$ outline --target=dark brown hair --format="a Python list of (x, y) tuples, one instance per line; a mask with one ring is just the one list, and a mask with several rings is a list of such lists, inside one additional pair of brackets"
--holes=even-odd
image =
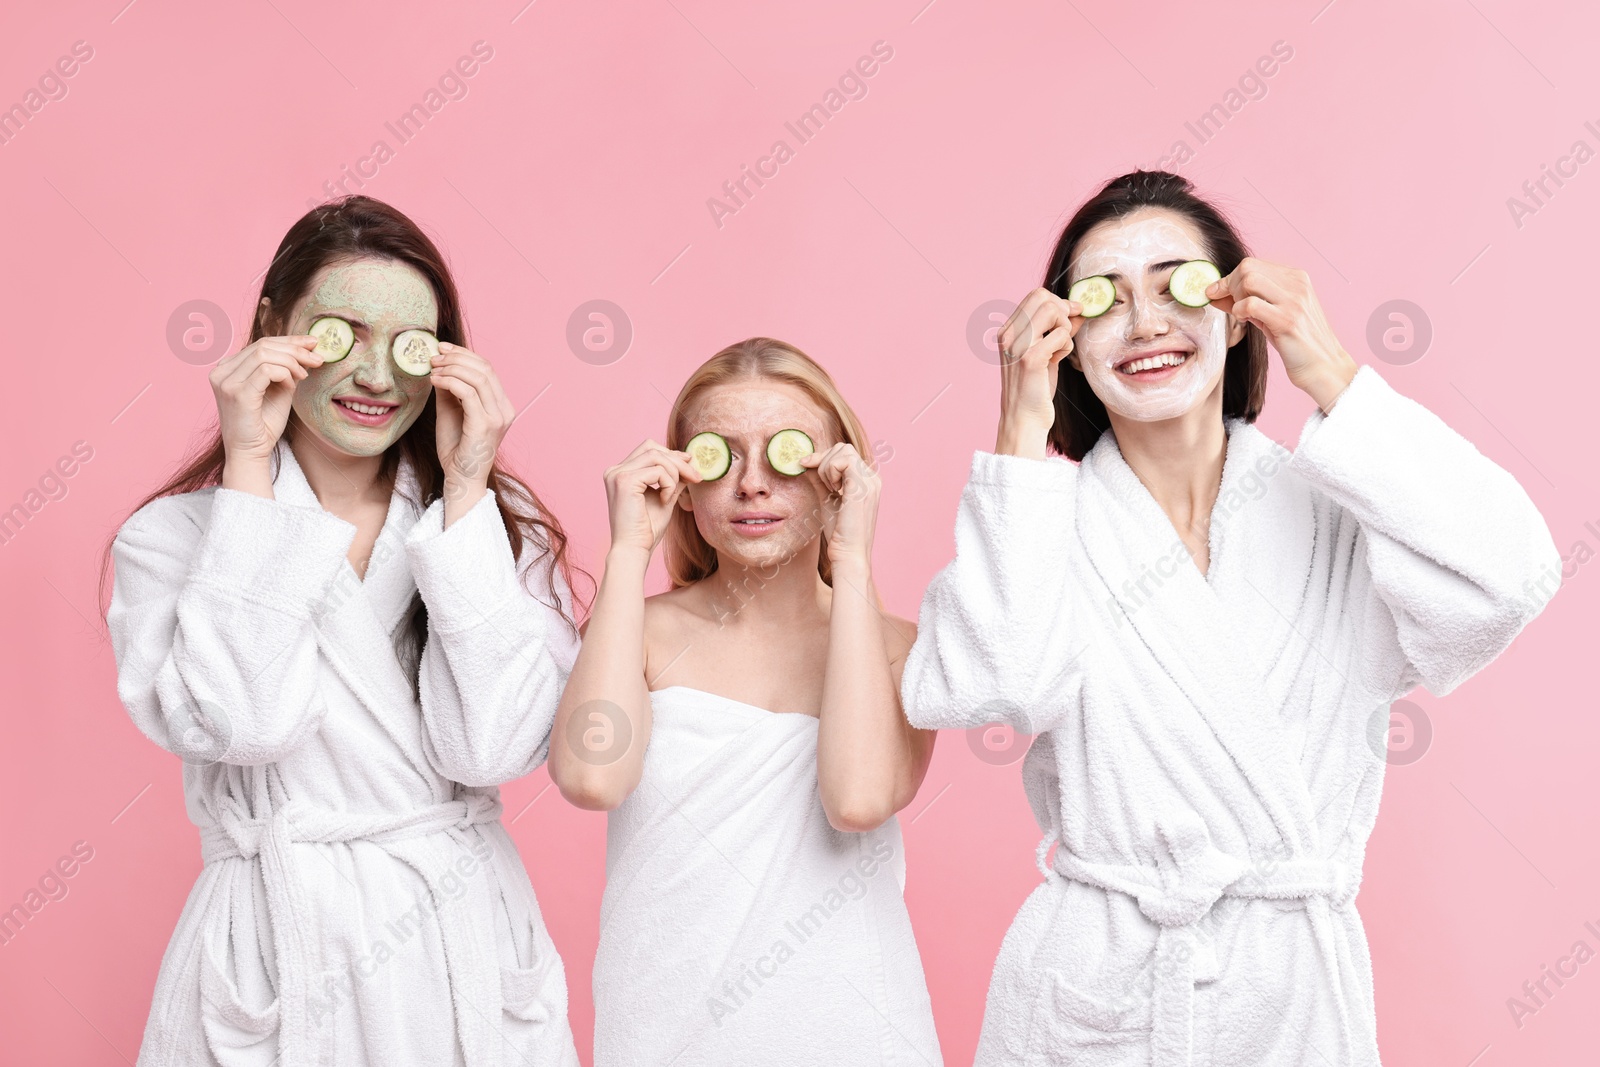
[[(1099, 223), (1121, 219), (1138, 209), (1163, 208), (1184, 217), (1196, 226), (1209, 258), (1226, 277), (1250, 252), (1234, 226), (1214, 205), (1194, 193), (1191, 181), (1171, 172), (1138, 170), (1111, 179), (1071, 217), (1058, 239), (1046, 273), (1045, 288), (1063, 298), (1069, 290), (1068, 269), (1084, 236)], [(1093, 392), (1083, 372), (1064, 360), (1060, 361), (1055, 399), (1056, 418), (1048, 438), (1052, 450), (1080, 462), (1110, 424), (1104, 405)], [(1223, 379), (1223, 416), (1253, 422), (1264, 407), (1268, 362), (1265, 335), (1253, 324), (1247, 324), (1243, 338), (1227, 351)]]
[[(469, 343), (458, 292), (446, 261), (434, 242), (413, 221), (392, 206), (367, 196), (351, 195), (317, 206), (300, 218), (286, 233), (264, 276), (247, 344), (277, 334), (288, 326), (287, 316), (305, 296), (319, 271), (333, 263), (368, 257), (396, 261), (417, 268), (431, 284), (439, 308), (437, 339), (467, 347)], [(575, 618), (562, 606), (556, 583), (557, 569), (571, 590), (574, 568), (567, 556), (567, 537), (561, 525), (526, 484), (510, 472), (496, 456), (487, 478), (518, 564), (524, 548), (555, 556), (547, 580), (550, 602), (576, 632)], [(393, 482), (403, 456), (410, 460), (417, 479), (415, 505), (422, 510), (441, 496), (445, 479), (436, 448), (436, 394), (431, 392), (419, 417), (383, 455), (379, 478)], [(157, 499), (220, 484), (226, 459), (218, 424), (176, 473), (135, 507), (135, 512)], [(420, 650), (427, 634), (426, 611), (419, 595), (414, 598), (410, 614), (414, 650)], [(104, 549), (99, 582), (102, 617), (108, 608), (107, 579), (112, 563), (113, 536)], [(283, 437), (292, 441), (300, 422), (291, 412)]]

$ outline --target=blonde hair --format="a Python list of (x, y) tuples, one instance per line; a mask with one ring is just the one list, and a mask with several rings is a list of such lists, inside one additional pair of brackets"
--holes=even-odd
[[(826, 370), (797, 348), (774, 338), (752, 337), (724, 348), (701, 365), (686, 381), (672, 407), (667, 430), (666, 447), (683, 451), (689, 436), (688, 413), (703, 394), (720, 385), (749, 380), (769, 380), (793, 385), (803, 390), (820, 409), (835, 440), (851, 444), (870, 466), (874, 456), (865, 429)], [(672, 589), (690, 585), (717, 571), (717, 552), (700, 534), (693, 513), (675, 507), (664, 537), (664, 558)], [(817, 567), (824, 584), (833, 585), (825, 534)]]

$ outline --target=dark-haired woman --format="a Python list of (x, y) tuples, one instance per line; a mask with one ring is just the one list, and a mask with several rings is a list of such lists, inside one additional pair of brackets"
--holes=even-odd
[(469, 350), (457, 289), (437, 248), (406, 216), (371, 198), (353, 197), (314, 209), (289, 229), (266, 274), (248, 345), (211, 371), (220, 424), (208, 451), (138, 508), (114, 539), (115, 583), (108, 615), (122, 700), (144, 735), (185, 759), (184, 788), (205, 861), (162, 962), (139, 1060), (141, 1065), (488, 1064), (576, 1065), (562, 968), (517, 853), (500, 821), (496, 787), (542, 762), (559, 693), (576, 653), (562, 530), (533, 494), (495, 461), (513, 409), (487, 360)]
[[(1544, 521), (1517, 482), (1429, 412), (1350, 357), (1328, 325), (1305, 272), (1251, 258), (1233, 227), (1178, 175), (1143, 171), (1111, 181), (1074, 215), (1058, 241), (1044, 287), (1029, 294), (1001, 332), (1002, 402), (995, 452), (976, 452), (956, 520), (956, 557), (929, 586), (902, 684), (907, 718), (921, 728), (1003, 723), (1035, 737), (1022, 777), (1044, 837), (1037, 853), (1043, 881), (1024, 904), (999, 949), (976, 1064), (1369, 1065), (1378, 1063), (1370, 957), (1354, 899), (1383, 781), (1390, 702), (1420, 684), (1443, 696), (1497, 656), (1552, 595), (1560, 561)], [(1292, 454), (1252, 426), (1264, 399), (1269, 340), (1291, 382), (1317, 402)], [(1173, 272), (1195, 260), (1220, 269), (1196, 308), (1174, 298)], [(1075, 283), (1098, 276), (1112, 285), (1105, 311), (1066, 297)]]

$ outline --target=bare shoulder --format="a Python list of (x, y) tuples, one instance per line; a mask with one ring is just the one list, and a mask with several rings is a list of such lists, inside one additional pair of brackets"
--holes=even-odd
[(886, 613), (881, 616), (884, 641), (896, 670), (897, 675), (916, 638), (918, 628), (915, 621)]
[(693, 585), (672, 589), (646, 598), (644, 604), (644, 648), (647, 679), (656, 677), (657, 673), (681, 655), (687, 638), (692, 640), (705, 624), (704, 613)]
[(647, 629), (652, 626), (681, 626), (699, 617), (698, 598), (693, 586), (681, 586), (645, 598), (645, 624)]

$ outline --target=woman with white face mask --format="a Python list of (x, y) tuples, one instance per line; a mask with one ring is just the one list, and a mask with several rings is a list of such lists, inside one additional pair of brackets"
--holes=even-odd
[[(1305, 272), (1249, 257), (1235, 229), (1180, 176), (1139, 171), (1108, 182), (1065, 226), (1042, 288), (1029, 294), (1001, 331), (1001, 412), (995, 451), (975, 453), (956, 521), (956, 555), (927, 589), (901, 690), (909, 721), (925, 728), (1003, 723), (1036, 737), (1023, 763), (1023, 783), (1044, 836), (1036, 856), (1045, 881), (1028, 897), (1004, 939), (992, 978), (976, 1064), (1377, 1065), (1371, 962), (1354, 899), (1383, 781), (1390, 703), (1419, 684), (1443, 696), (1496, 657), (1549, 600), (1560, 561), (1544, 520), (1516, 481), (1426, 410), (1351, 358), (1328, 325)], [(1269, 340), (1291, 382), (1317, 402), (1292, 454), (1252, 426), (1264, 400)]]
[(514, 411), (489, 362), (469, 349), (456, 286), (435, 244), (409, 219), (384, 203), (358, 195), (313, 209), (290, 229), (266, 271), (249, 343), (210, 372), (220, 425), (203, 453), (135, 510), (112, 543), (116, 579), (107, 618), (118, 666), (118, 694), (144, 735), (184, 759), (184, 792), (205, 861), (162, 962), (139, 1059), (140, 1067), (327, 1064), (576, 1066), (563, 970), (517, 853), (501, 822), (497, 786), (542, 763), (557, 699), (577, 649), (562, 527), (496, 457)]
[[(907, 863), (895, 813), (913, 800), (931, 759), (934, 733), (909, 727), (898, 702), (898, 680), (915, 625), (885, 613), (872, 578), (872, 547), (880, 485), (865, 431), (828, 374), (798, 349), (771, 338), (752, 338), (724, 349), (696, 370), (673, 403), (665, 445), (647, 440), (605, 474), (612, 542), (584, 642), (558, 710), (550, 751), (550, 775), (567, 799), (582, 808), (609, 811), (606, 885), (594, 974), (596, 1067), (874, 1064), (937, 1067), (941, 1061), (924, 975), (902, 893)], [(671, 589), (646, 598), (645, 567), (663, 538)]]

